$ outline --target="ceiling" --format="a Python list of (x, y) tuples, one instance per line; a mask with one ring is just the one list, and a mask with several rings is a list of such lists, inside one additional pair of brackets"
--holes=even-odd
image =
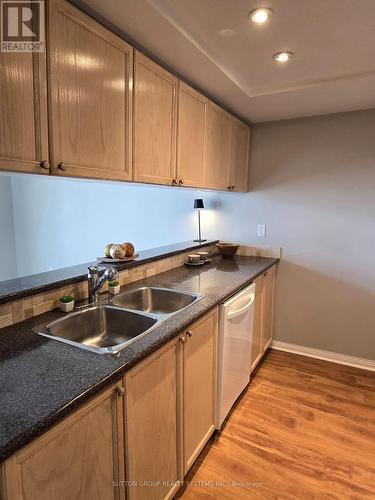
[[(85, 4), (116, 28), (127, 35), (179, 74), (252, 123), (370, 108), (375, 108), (375, 0), (141, 0), (85, 0)], [(274, 14), (266, 25), (256, 25), (248, 21), (248, 12), (259, 6), (273, 8)], [(294, 52), (295, 56), (287, 64), (276, 64), (272, 58), (273, 53), (287, 50)]]

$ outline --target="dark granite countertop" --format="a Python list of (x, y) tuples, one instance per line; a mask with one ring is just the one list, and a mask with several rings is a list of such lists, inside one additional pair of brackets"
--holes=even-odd
[(204, 293), (203, 299), (162, 322), (148, 334), (136, 340), (117, 355), (94, 353), (40, 336), (32, 332), (33, 327), (61, 316), (62, 313), (54, 311), (0, 330), (0, 462), (4, 460), (76, 409), (90, 398), (122, 377), (127, 370), (169, 341), (192, 323), (252, 281), (269, 267), (278, 262), (278, 259), (236, 256), (232, 261), (215, 257), (211, 264), (197, 268), (180, 267), (128, 285), (126, 289), (136, 288), (141, 285), (155, 285), (183, 290)]
[(141, 251), (136, 259), (122, 263), (108, 263), (89, 262), (77, 265), (31, 275), (0, 282), (0, 304), (13, 300), (48, 291), (56, 288), (85, 280), (87, 276), (87, 268), (91, 265), (97, 265), (100, 267), (114, 267), (119, 271), (125, 270), (168, 257), (173, 256), (186, 251), (195, 250), (217, 243), (219, 240), (209, 240), (202, 243), (198, 243), (191, 241), (187, 241)]

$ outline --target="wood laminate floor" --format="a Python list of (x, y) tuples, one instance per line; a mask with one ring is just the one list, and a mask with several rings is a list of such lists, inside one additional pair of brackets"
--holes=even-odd
[(179, 490), (177, 497), (184, 500), (197, 499), (230, 499), (253, 498), (276, 499), (375, 499), (375, 373), (278, 351), (271, 351), (257, 372), (250, 385), (231, 414), (221, 434), (216, 434), (206, 446), (186, 479), (191, 484)]

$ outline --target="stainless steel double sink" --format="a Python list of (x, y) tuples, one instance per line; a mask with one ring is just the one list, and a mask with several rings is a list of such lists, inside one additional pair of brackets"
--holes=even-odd
[(100, 353), (117, 353), (136, 339), (148, 333), (162, 321), (191, 305), (202, 298), (202, 294), (188, 292), (157, 287), (145, 286), (117, 295), (104, 302), (77, 311), (37, 329), (38, 334), (88, 350)]

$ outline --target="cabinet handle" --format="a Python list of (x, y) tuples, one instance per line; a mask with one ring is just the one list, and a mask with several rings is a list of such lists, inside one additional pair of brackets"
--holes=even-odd
[(192, 331), (187, 331), (186, 333), (187, 337), (192, 337), (193, 333)]
[(43, 169), (49, 170), (50, 169), (50, 165), (49, 161), (44, 160), (44, 161), (41, 162), (40, 165)]
[(183, 336), (185, 335), (181, 336), (179, 340), (181, 344), (182, 342), (182, 344), (186, 343), (186, 339), (187, 340), (185, 336)]
[(65, 171), (67, 168), (67, 164), (65, 162), (61, 162), (58, 166), (59, 169), (63, 171)]
[(231, 186), (232, 190), (235, 190), (235, 186), (233, 185)]
[(233, 185), (229, 186), (226, 188), (231, 191), (235, 189), (235, 186)]
[(177, 179), (173, 179), (172, 181), (172, 185), (175, 185), (173, 186), (177, 185)]
[(269, 277), (270, 276), (268, 272), (265, 272), (264, 275), (264, 277)]
[(178, 183), (180, 186), (184, 184), (182, 179), (180, 179)]
[(115, 389), (115, 393), (117, 397), (123, 397), (125, 393), (125, 389), (122, 387), (116, 387)]

